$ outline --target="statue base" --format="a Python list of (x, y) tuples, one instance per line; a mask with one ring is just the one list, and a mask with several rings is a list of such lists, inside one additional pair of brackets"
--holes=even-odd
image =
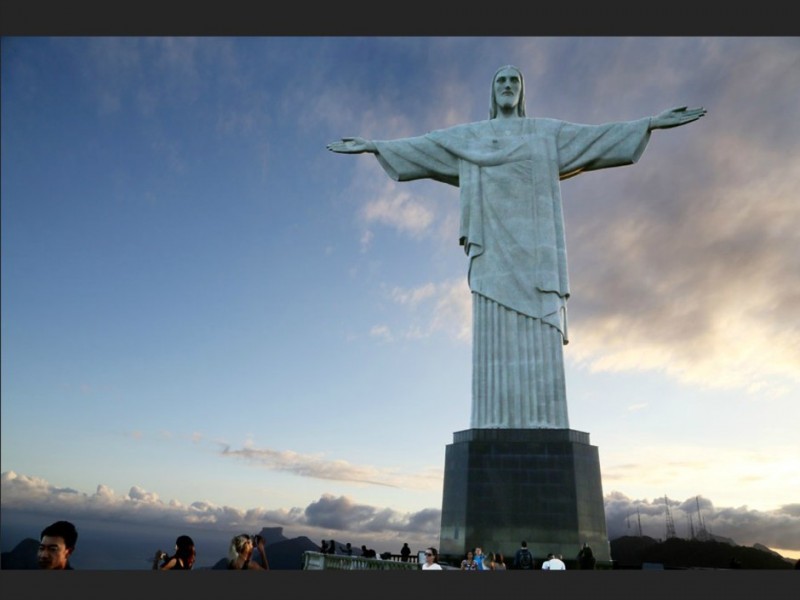
[(442, 560), (458, 566), (468, 551), (477, 546), (488, 552), (502, 552), (509, 567), (523, 539), (535, 558), (537, 570), (548, 553), (561, 554), (568, 568), (577, 569), (576, 557), (585, 542), (591, 547), (599, 566), (612, 564), (606, 526), (598, 450), (589, 444), (589, 434), (569, 429), (471, 429), (454, 433), (454, 442), (446, 447), (441, 527), (439, 552)]

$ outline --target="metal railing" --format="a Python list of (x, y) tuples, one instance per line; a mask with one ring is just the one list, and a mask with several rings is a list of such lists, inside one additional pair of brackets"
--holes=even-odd
[(399, 556), (386, 559), (330, 554), (324, 554), (319, 552), (307, 551), (303, 553), (303, 570), (419, 570), (422, 566), (417, 562), (416, 557), (411, 557), (408, 562), (403, 562)]

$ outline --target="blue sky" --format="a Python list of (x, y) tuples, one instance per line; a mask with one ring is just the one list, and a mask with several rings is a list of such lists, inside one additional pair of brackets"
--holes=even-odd
[(4, 37), (2, 49), (2, 423), (2, 505), (61, 515), (105, 514), (112, 519), (239, 529), (283, 525), (287, 535), (359, 540), (408, 540), (423, 546), (437, 540), (445, 446), (469, 424), (471, 351), (466, 259), (458, 243), (458, 189), (430, 181), (393, 183), (372, 156), (333, 155), (324, 145), (345, 135), (387, 140), (487, 118), (491, 77), (499, 65), (516, 64), (525, 76), (528, 115), (591, 123), (641, 118), (678, 105), (705, 106), (709, 115), (687, 127), (655, 132), (639, 164), (582, 175), (562, 183), (571, 284), (570, 343), (565, 349), (569, 422), (599, 448), (610, 536), (628, 533), (628, 517), (639, 509), (646, 535), (664, 537), (664, 497), (668, 496), (678, 535), (686, 535), (698, 495), (707, 526), (743, 544), (764, 543), (788, 556), (800, 557), (800, 470), (797, 463), (800, 378), (800, 39), (764, 37), (477, 37)]

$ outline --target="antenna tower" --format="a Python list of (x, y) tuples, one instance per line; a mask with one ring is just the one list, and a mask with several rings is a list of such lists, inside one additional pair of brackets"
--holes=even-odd
[(637, 510), (638, 530), (638, 536), (641, 537), (643, 536), (641, 522), (641, 518), (639, 509), (637, 506)]
[(674, 523), (668, 504), (668, 499), (665, 494), (666, 523), (666, 538), (668, 539), (676, 537), (676, 533)]
[(709, 533), (706, 528), (700, 509), (699, 502), (699, 496), (696, 496), (696, 504), (699, 524), (698, 538), (702, 540), (707, 540), (710, 538)]

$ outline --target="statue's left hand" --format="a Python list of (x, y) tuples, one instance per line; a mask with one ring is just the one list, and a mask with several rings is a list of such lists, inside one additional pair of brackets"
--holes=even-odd
[(650, 129), (664, 129), (680, 126), (694, 121), (705, 115), (707, 111), (703, 107), (691, 108), (684, 106), (667, 110), (651, 118), (650, 125)]

